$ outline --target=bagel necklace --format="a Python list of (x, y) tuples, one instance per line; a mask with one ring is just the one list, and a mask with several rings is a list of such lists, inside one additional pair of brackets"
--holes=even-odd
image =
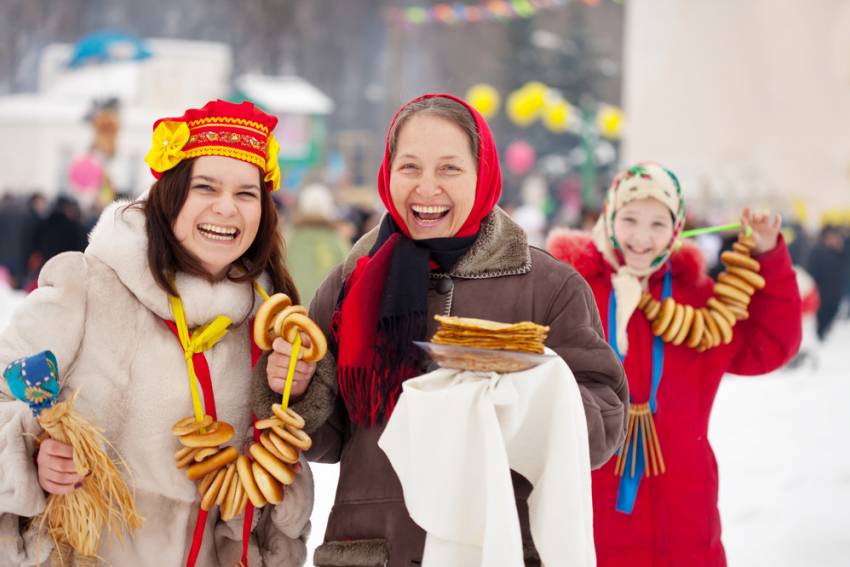
[[(664, 343), (671, 343), (675, 346), (683, 344), (701, 353), (708, 349), (732, 342), (734, 324), (749, 317), (747, 309), (754, 291), (765, 288), (765, 280), (759, 273), (760, 265), (750, 254), (755, 245), (754, 237), (741, 231), (732, 251), (722, 252), (721, 259), (727, 270), (719, 275), (713, 290), (717, 297), (709, 298), (705, 307), (696, 308), (692, 306), (679, 304), (672, 299), (671, 270), (665, 274), (661, 301), (654, 299), (651, 294), (644, 292), (638, 305), (651, 323), (651, 329), (654, 336), (651, 394), (648, 402), (630, 405), (627, 435), (619, 449), (614, 473), (621, 477), (616, 506), (617, 511), (632, 513), (639, 484), (643, 474), (656, 476), (666, 471), (653, 415), (656, 409), (656, 395), (662, 372)], [(615, 299), (612, 292), (609, 310), (609, 328), (614, 328)], [(615, 336), (610, 344), (618, 354)], [(628, 467), (630, 474), (624, 474)]]
[[(298, 449), (307, 450), (313, 442), (303, 431), (305, 421), (288, 406), (289, 393), (300, 346), (300, 333), (305, 332), (311, 339), (311, 348), (304, 352), (303, 360), (310, 362), (319, 360), (326, 352), (325, 336), (307, 316), (306, 308), (291, 305), (291, 300), (284, 294), (275, 294), (270, 298), (255, 281), (253, 287), (265, 300), (258, 311), (252, 335), (258, 347), (269, 351), (274, 338), (281, 335), (294, 342), (283, 403), (271, 405), (274, 417), (254, 422), (254, 441), (249, 448), (250, 455), (240, 455), (236, 446), (220, 447), (232, 439), (235, 431), (230, 424), (216, 420), (215, 402), (208, 367), (202, 352), (210, 348), (225, 336), (232, 321), (228, 317), (218, 316), (211, 324), (197, 328), (190, 336), (182, 303), (179, 297), (170, 296), (175, 322), (165, 321), (178, 337), (184, 350), (189, 374), (194, 414), (176, 423), (171, 429), (183, 446), (175, 455), (176, 467), (185, 470), (187, 478), (197, 482), (202, 501), (187, 565), (194, 566), (201, 544), (207, 514), (215, 504), (221, 507), (221, 520), (227, 521), (245, 512), (246, 533), (250, 530), (252, 509), (264, 507), (266, 503), (278, 504), (284, 500), (283, 485), (289, 485), (295, 480), (291, 466), (299, 460)], [(243, 537), (243, 554), (238, 566), (247, 567), (248, 537)], [(201, 403), (197, 384), (203, 385), (206, 414)]]
[(765, 279), (759, 274), (760, 264), (750, 254), (755, 245), (754, 237), (741, 232), (733, 246), (733, 251), (722, 252), (720, 259), (726, 266), (726, 271), (720, 274), (713, 290), (717, 297), (709, 298), (705, 307), (697, 308), (677, 303), (669, 296), (659, 303), (651, 294), (644, 292), (638, 305), (652, 325), (653, 334), (676, 346), (683, 344), (700, 352), (732, 341), (734, 327), (737, 321), (747, 319), (749, 315), (747, 310), (753, 294), (765, 286)]

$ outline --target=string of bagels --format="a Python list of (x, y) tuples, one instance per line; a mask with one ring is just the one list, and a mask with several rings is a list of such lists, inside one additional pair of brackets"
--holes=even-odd
[[(215, 505), (221, 506), (221, 520), (229, 520), (244, 512), (249, 500), (255, 508), (261, 508), (268, 503), (275, 505), (283, 501), (284, 496), (283, 485), (289, 485), (295, 480), (291, 466), (299, 461), (298, 450), (308, 450), (313, 442), (303, 430), (305, 423), (302, 417), (288, 407), (288, 395), (282, 402), (271, 406), (273, 417), (256, 421), (254, 427), (262, 432), (259, 443), (252, 443), (248, 451), (251, 456), (240, 454), (236, 447), (220, 447), (232, 439), (235, 430), (229, 423), (214, 420), (207, 414), (200, 421), (193, 415), (178, 422), (171, 429), (183, 446), (175, 455), (176, 467), (184, 470), (188, 480), (197, 481), (202, 498), (201, 509), (208, 512)], [(287, 395), (291, 385), (294, 367), (300, 348), (300, 332), (308, 335), (311, 345), (303, 350), (303, 360), (307, 362), (319, 361), (328, 350), (325, 337), (316, 324), (307, 317), (307, 309), (302, 306), (293, 306), (288, 295), (280, 293), (268, 297), (258, 310), (254, 324), (254, 340), (262, 350), (271, 350), (274, 339), (280, 336), (294, 345), (286, 386)]]
[(755, 292), (765, 287), (765, 280), (759, 273), (761, 264), (750, 255), (755, 245), (754, 236), (741, 232), (731, 251), (724, 251), (719, 258), (726, 267), (725, 271), (718, 275), (718, 280), (713, 289), (715, 297), (709, 298), (705, 307), (696, 308), (678, 303), (670, 297), (660, 301), (653, 298), (651, 294), (644, 292), (638, 305), (652, 325), (653, 334), (674, 345), (685, 345), (701, 353), (711, 348), (732, 342), (736, 321), (749, 319), (748, 307)]

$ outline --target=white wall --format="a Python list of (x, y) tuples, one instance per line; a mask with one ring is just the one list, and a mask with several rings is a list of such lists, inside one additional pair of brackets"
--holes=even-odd
[(807, 202), (808, 224), (815, 224), (824, 210), (850, 207), (850, 4), (844, 0), (629, 0), (626, 5), (624, 107), (629, 121), (624, 146), (624, 164), (645, 158), (661, 162), (679, 174), (691, 206), (720, 209), (727, 213), (747, 203), (789, 210), (795, 198)]

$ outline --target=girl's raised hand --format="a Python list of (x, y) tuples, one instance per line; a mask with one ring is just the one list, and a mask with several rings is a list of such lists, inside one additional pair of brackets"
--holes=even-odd
[(782, 220), (779, 214), (775, 213), (771, 219), (771, 213), (767, 211), (757, 212), (751, 212), (750, 206), (746, 206), (742, 213), (741, 220), (741, 227), (745, 232), (748, 226), (752, 229), (752, 235), (755, 241), (755, 247), (752, 252), (754, 254), (759, 254), (770, 251), (777, 245), (779, 232), (781, 227)]

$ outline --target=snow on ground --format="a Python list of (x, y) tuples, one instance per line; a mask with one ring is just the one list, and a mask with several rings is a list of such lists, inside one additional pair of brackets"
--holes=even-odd
[[(712, 416), (709, 435), (717, 457), (720, 477), (720, 505), (724, 542), (730, 567), (769, 565), (773, 567), (835, 567), (847, 565), (850, 554), (850, 442), (850, 411), (847, 407), (850, 397), (850, 319), (837, 321), (832, 333), (822, 346), (809, 337), (803, 348), (814, 356), (797, 368), (785, 369), (760, 377), (727, 376), (721, 384)], [(328, 514), (332, 507), (338, 474), (337, 465), (312, 464), (316, 487), (316, 499), (313, 517), (313, 534), (308, 544), (312, 564), (312, 551), (322, 541)], [(0, 284), (0, 331), (7, 326), (13, 310), (24, 297)]]

